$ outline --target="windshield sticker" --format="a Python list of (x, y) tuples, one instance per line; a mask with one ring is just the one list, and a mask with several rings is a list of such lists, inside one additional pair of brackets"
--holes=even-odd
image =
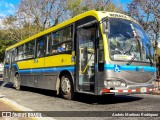
[(118, 65), (114, 65), (114, 71), (116, 72), (120, 72), (120, 66)]
[(131, 55), (127, 55), (115, 54), (114, 57), (114, 59), (123, 60), (129, 60), (133, 58), (135, 56)]

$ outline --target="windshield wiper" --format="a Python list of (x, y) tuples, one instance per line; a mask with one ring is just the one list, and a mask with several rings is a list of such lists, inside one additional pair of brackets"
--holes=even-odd
[(134, 60), (137, 56), (137, 54), (134, 54), (134, 55), (131, 60), (126, 64), (129, 65), (134, 61)]
[(150, 47), (151, 47), (148, 43), (147, 45), (149, 53), (149, 57), (147, 54), (147, 56), (150, 62), (151, 68), (154, 64), (151, 58)]
[(151, 68), (154, 64), (152, 61), (152, 60), (150, 56), (148, 56), (150, 62)]

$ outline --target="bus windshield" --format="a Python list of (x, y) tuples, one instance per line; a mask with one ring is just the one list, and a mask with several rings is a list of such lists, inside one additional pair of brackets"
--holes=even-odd
[(152, 45), (143, 29), (137, 24), (131, 21), (123, 19), (111, 18), (109, 20), (109, 29), (108, 40), (110, 51), (110, 55), (112, 60), (122, 60), (129, 61), (131, 60), (136, 61), (140, 61), (147, 62), (154, 61), (154, 51)]

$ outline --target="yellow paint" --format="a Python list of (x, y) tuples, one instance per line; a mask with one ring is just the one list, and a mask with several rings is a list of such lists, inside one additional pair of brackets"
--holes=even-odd
[[(2, 102), (8, 106), (11, 107), (16, 111), (24, 111), (20, 109), (11, 104), (10, 103), (3, 100), (0, 100)], [(39, 120), (36, 118), (30, 117), (30, 119), (35, 120)], [(4, 111), (5, 111), (5, 110), (4, 109)]]
[(34, 63), (34, 59), (31, 60), (21, 61), (17, 63), (20, 70), (21, 69), (27, 69), (38, 68), (49, 67), (60, 66), (64, 66), (75, 65), (75, 62), (72, 62), (72, 55), (66, 54), (58, 54), (60, 55), (55, 55), (47, 57), (42, 58), (38, 58), (36, 59), (37, 61), (38, 62)]
[(7, 102), (3, 100), (0, 100), (2, 102), (8, 106), (12, 107), (14, 110), (18, 111), (22, 111), (22, 110)]
[(62, 54), (60, 55), (53, 56), (47, 57), (45, 59), (45, 67), (56, 66), (64, 66), (73, 65), (76, 63), (72, 62), (72, 55), (66, 54)]
[(34, 59), (30, 59), (32, 60), (26, 60), (18, 62), (17, 63), (19, 69), (24, 69), (35, 68), (35, 66)]

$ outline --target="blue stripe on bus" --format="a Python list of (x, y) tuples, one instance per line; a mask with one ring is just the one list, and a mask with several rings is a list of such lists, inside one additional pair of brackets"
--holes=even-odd
[[(128, 71), (140, 71), (142, 68), (144, 72), (156, 72), (156, 68), (155, 67), (145, 66), (138, 66), (124, 65), (118, 65), (120, 70), (121, 72), (121, 70)], [(104, 67), (105, 70), (115, 70), (115, 64), (105, 64)]]
[[(16, 64), (11, 65), (17, 69), (15, 70), (19, 70), (19, 69), (17, 65), (18, 64)], [(10, 67), (10, 65), (5, 65), (4, 67), (5, 69)]]
[[(19, 73), (39, 73), (43, 72), (41, 73), (46, 72), (58, 72), (64, 70), (74, 71), (75, 70), (75, 66), (61, 67), (49, 68), (45, 68), (37, 69), (39, 68), (35, 69), (36, 68), (32, 69), (29, 69), (19, 70), (17, 64), (13, 64), (14, 67), (16, 67)], [(156, 72), (156, 68), (155, 67), (145, 66), (139, 66), (123, 65), (118, 65), (119, 66), (119, 70), (122, 71), (141, 71), (142, 68), (144, 72)], [(105, 64), (104, 66), (104, 70), (114, 70), (115, 72), (115, 67), (116, 65), (114, 64)], [(5, 65), (5, 68), (9, 68), (9, 65)]]
[(59, 72), (63, 70), (65, 70), (74, 71), (75, 69), (75, 67), (73, 66), (69, 67), (61, 67), (51, 68), (47, 68), (35, 69), (31, 69), (19, 70), (19, 73), (38, 73), (51, 72)]

